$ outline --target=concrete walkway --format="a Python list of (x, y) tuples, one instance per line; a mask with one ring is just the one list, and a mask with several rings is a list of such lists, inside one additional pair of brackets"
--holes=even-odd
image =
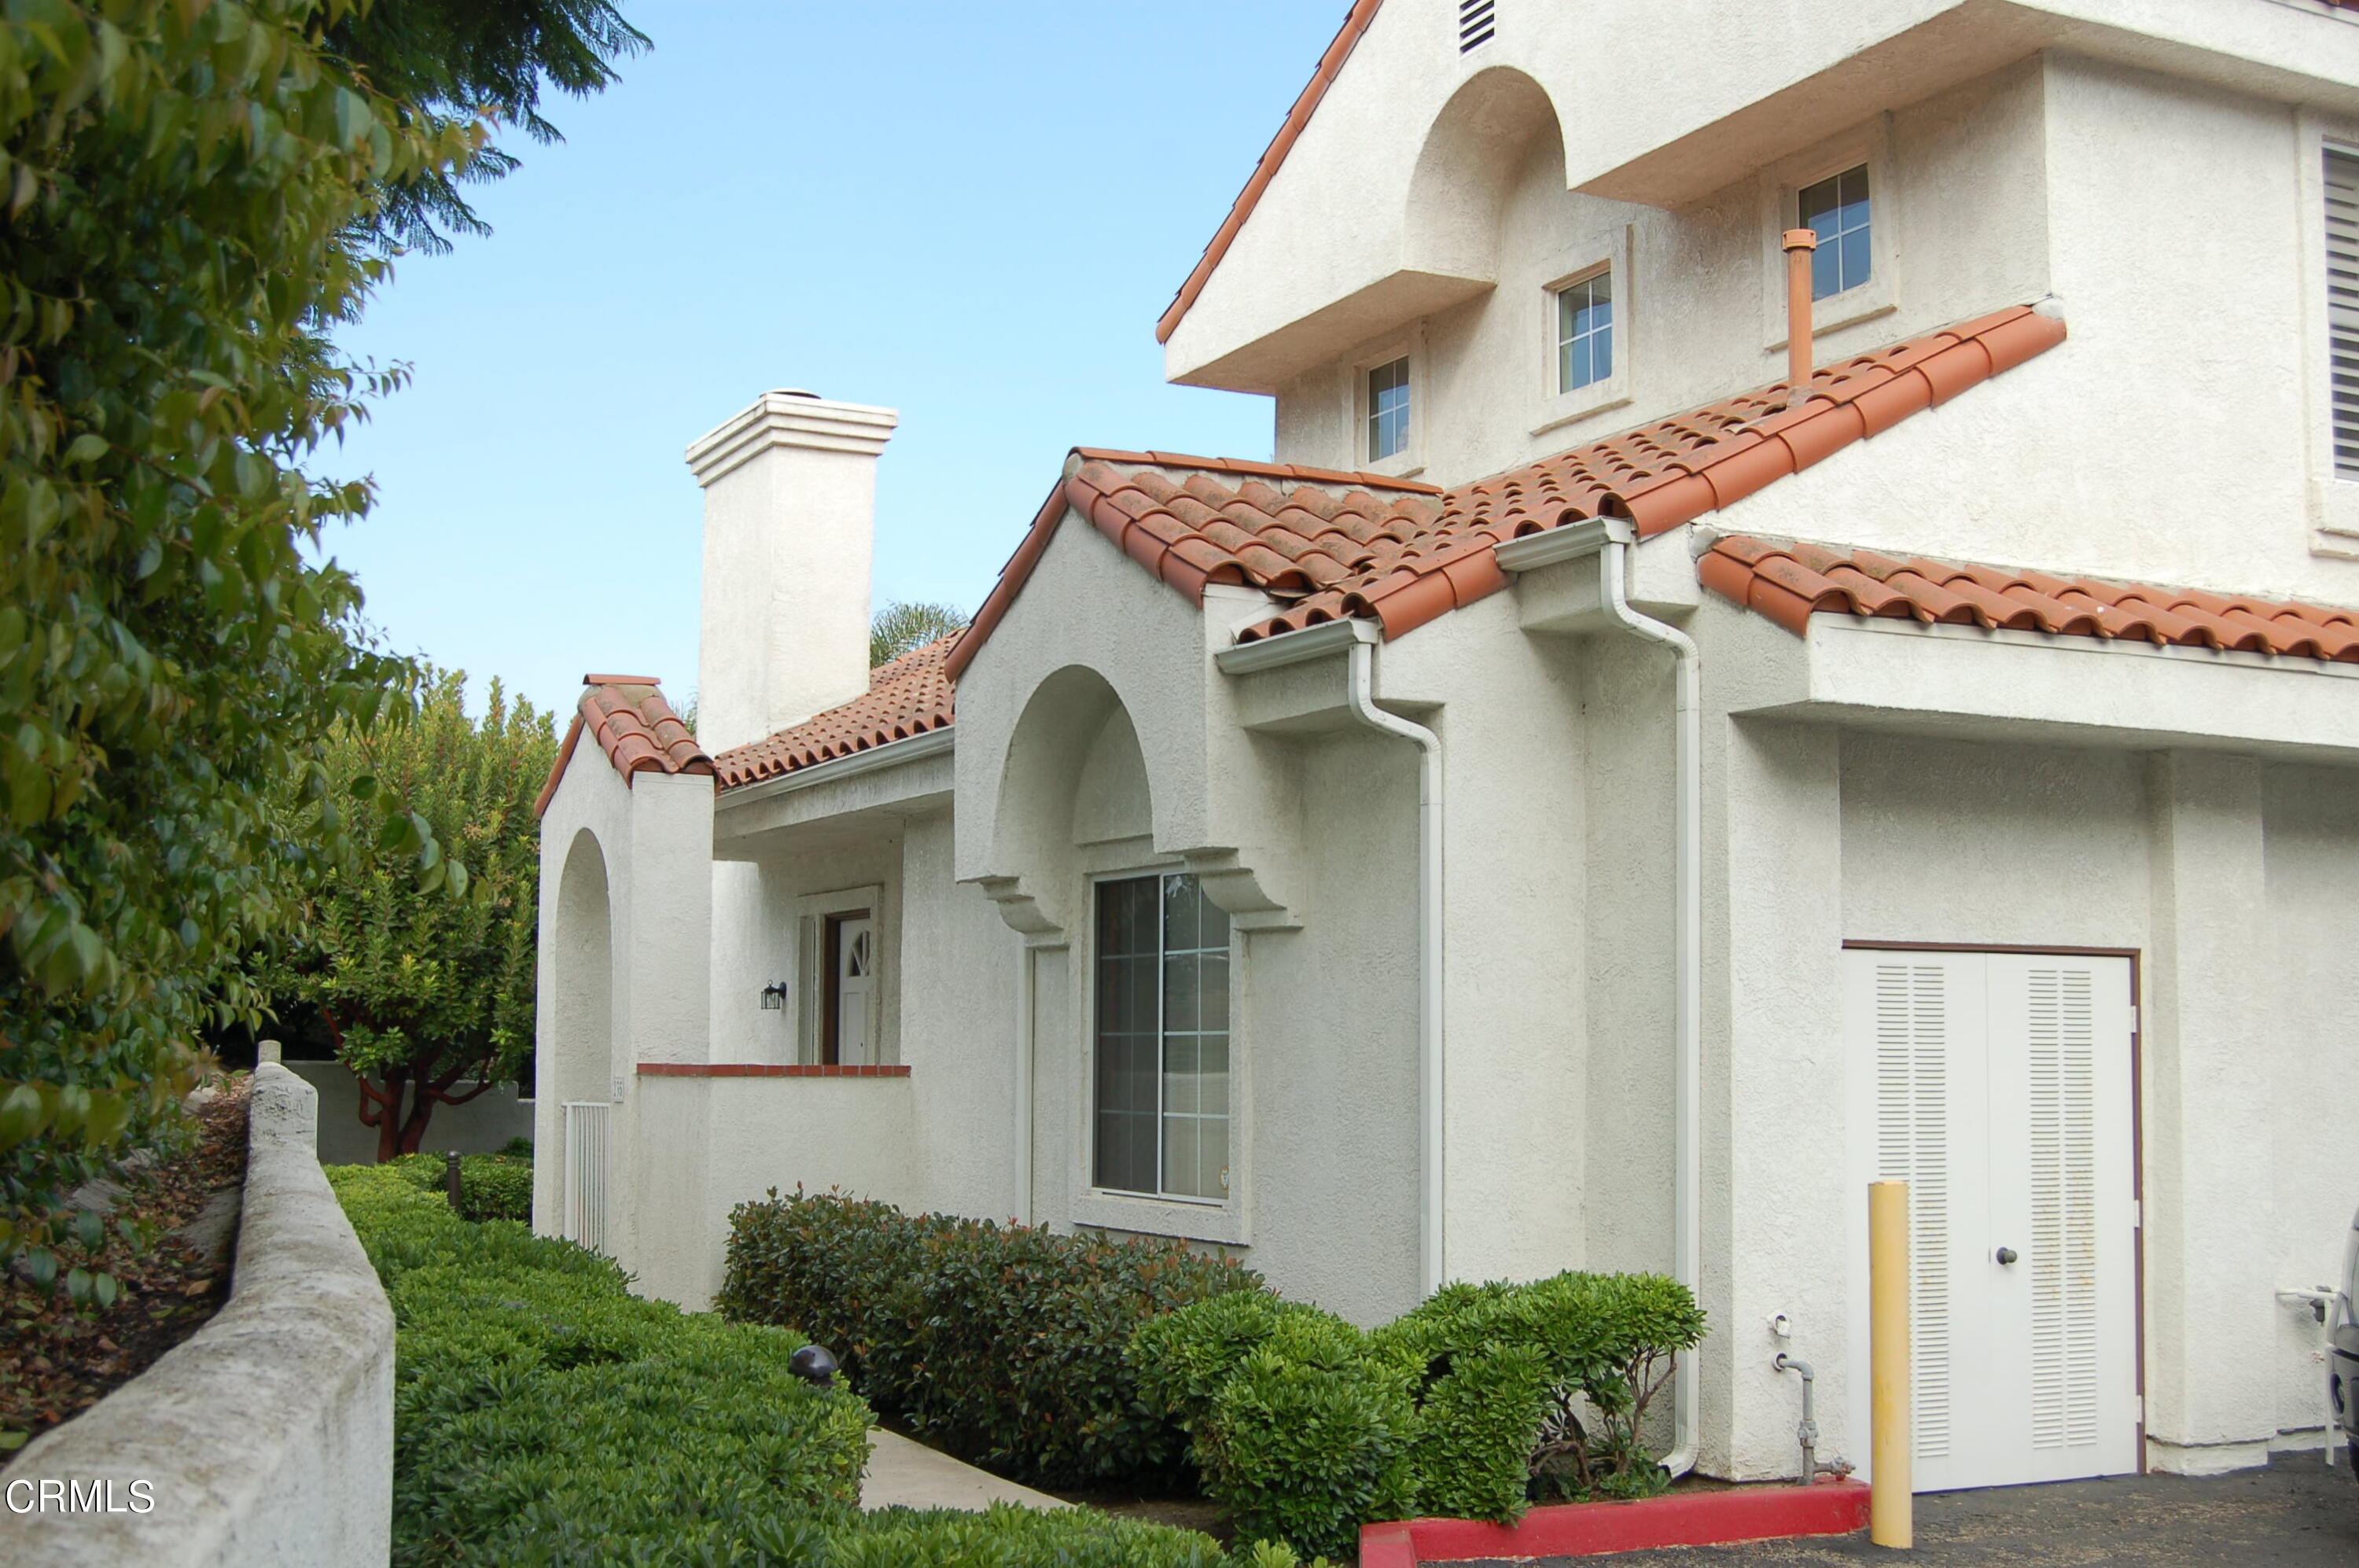
[(861, 1505), (865, 1511), (891, 1507), (984, 1510), (996, 1501), (1045, 1509), (1070, 1507), (1060, 1499), (1006, 1480), (880, 1427), (871, 1431), (872, 1454), (863, 1478)]
[(2359, 1562), (2359, 1487), (2346, 1462), (2328, 1471), (2313, 1452), (2308, 1455), (2279, 1454), (2268, 1468), (2201, 1479), (2158, 1475), (1918, 1496), (1914, 1551), (1901, 1552), (1873, 1547), (1864, 1532), (1851, 1537), (1637, 1552), (1602, 1558), (1538, 1560), (1544, 1568), (1836, 1568), (1919, 1563), (1947, 1568), (2349, 1568)]

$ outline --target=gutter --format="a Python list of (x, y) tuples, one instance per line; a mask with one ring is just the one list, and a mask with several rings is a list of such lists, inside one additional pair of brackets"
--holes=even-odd
[[(1701, 889), (1701, 651), (1685, 632), (1636, 612), (1627, 601), (1628, 560), (1636, 539), (1636, 527), (1626, 518), (1601, 517), (1572, 523), (1497, 546), (1494, 554), (1502, 570), (1513, 574), (1560, 561), (1596, 555), (1599, 559), (1601, 608), (1619, 628), (1669, 648), (1676, 661), (1675, 735), (1675, 940), (1676, 943), (1674, 1277), (1700, 1296), (1701, 1168), (1700, 1124)], [(1695, 1467), (1701, 1401), (1698, 1371), (1693, 1354), (1679, 1362), (1676, 1372), (1674, 1450), (1662, 1461), (1674, 1477)]]
[(1412, 743), (1419, 747), (1419, 1297), (1430, 1296), (1445, 1282), (1445, 1134), (1443, 904), (1443, 782), (1441, 741), (1435, 732), (1378, 707), (1374, 689), (1375, 648), (1383, 633), (1370, 621), (1351, 617), (1224, 649), (1214, 658), (1224, 674), (1239, 675), (1341, 653), (1347, 657), (1346, 699), (1350, 714), (1361, 725)]

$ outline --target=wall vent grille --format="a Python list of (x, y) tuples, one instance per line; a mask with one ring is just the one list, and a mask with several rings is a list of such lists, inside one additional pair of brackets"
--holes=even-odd
[(1876, 1178), (1910, 1182), (1914, 1452), (1919, 1459), (1941, 1459), (1951, 1453), (1952, 1426), (1950, 1195), (1949, 1003), (1944, 967), (1891, 964), (1875, 967)]
[(1495, 0), (1460, 0), (1458, 11), (1459, 52), (1465, 54), (1489, 41), (1495, 33)]

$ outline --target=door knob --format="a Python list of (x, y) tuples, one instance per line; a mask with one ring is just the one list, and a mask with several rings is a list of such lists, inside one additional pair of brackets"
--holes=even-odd
[(1996, 1250), (1995, 1258), (2001, 1266), (2011, 1265), (2017, 1261), (2018, 1255), (2012, 1247), (2001, 1247)]

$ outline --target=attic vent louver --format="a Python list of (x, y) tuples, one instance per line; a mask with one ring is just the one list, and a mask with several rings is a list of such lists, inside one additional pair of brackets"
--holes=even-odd
[(1495, 32), (1495, 0), (1459, 0), (1459, 47), (1462, 54), (1469, 52), (1491, 39)]

